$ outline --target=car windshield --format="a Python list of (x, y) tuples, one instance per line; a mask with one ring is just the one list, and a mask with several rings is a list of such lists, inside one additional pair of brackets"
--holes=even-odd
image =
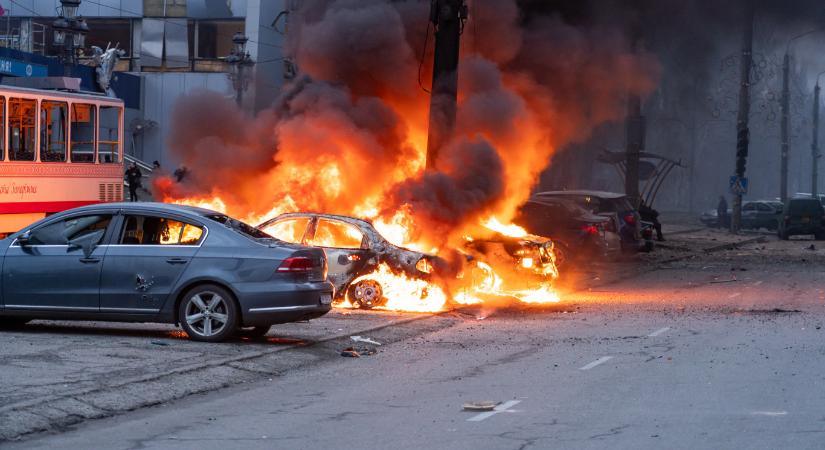
[(240, 221), (221, 214), (207, 215), (207, 218), (222, 224), (244, 236), (253, 240), (264, 239), (274, 240), (275, 238), (264, 232), (247, 224)]

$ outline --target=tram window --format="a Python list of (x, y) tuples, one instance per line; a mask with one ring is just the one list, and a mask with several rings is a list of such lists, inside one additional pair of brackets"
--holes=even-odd
[(89, 104), (72, 104), (71, 119), (71, 162), (94, 163), (95, 141), (95, 123), (96, 109), (95, 105)]
[(104, 163), (119, 163), (119, 129), (121, 109), (119, 107), (107, 106), (100, 106), (99, 115), (99, 123), (98, 146), (99, 162)]
[(41, 102), (40, 115), (40, 160), (44, 162), (65, 162), (67, 154), (67, 129), (68, 107), (67, 103), (44, 100)]
[(4, 127), (5, 121), (4, 122), (5, 110), (5, 97), (0, 96), (0, 161), (5, 160), (5, 131)]
[(13, 98), (9, 98), (9, 144), (10, 160), (17, 161), (35, 161), (35, 138), (36, 100), (31, 99)]

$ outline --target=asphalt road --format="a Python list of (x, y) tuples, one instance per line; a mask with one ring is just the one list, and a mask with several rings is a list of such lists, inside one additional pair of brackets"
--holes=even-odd
[[(336, 354), (348, 341), (336, 340), (274, 354), (233, 366), (249, 376), (245, 383), (74, 426), (3, 446), (11, 449), (32, 448), (171, 448), (422, 449), (633, 448), (821, 448), (825, 427), (825, 359), (825, 296), (821, 249), (810, 250), (810, 241), (770, 242), (732, 250), (683, 257), (632, 278), (564, 297), (564, 303), (544, 308), (509, 308), (461, 311), (377, 330), (370, 337), (385, 342), (374, 355), (346, 359)], [(462, 411), (464, 403), (483, 400), (502, 402), (492, 414)]]

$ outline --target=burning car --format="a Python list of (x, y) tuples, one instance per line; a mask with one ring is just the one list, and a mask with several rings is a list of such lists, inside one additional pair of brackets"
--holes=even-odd
[[(335, 301), (349, 302), (352, 306), (365, 309), (388, 305), (388, 301), (396, 296), (407, 295), (409, 291), (398, 292), (395, 282), (398, 276), (404, 277), (406, 284), (414, 286), (416, 297), (427, 297), (438, 308), (426, 310), (440, 310), (448, 298), (440, 287), (430, 282), (440, 275), (445, 279), (447, 261), (439, 256), (412, 250), (393, 244), (380, 233), (370, 221), (348, 216), (302, 212), (282, 214), (261, 224), (257, 228), (267, 234), (287, 242), (322, 248), (326, 251), (328, 262), (328, 278), (335, 287)], [(554, 262), (553, 243), (549, 239), (528, 235), (522, 231), (514, 236), (492, 231), (483, 237), (469, 238), (457, 254), (463, 255), (469, 270), (451, 274), (460, 278), (457, 285), (465, 289), (459, 302), (469, 302), (466, 288), (477, 293), (492, 294), (499, 293), (504, 289), (521, 289), (534, 288), (557, 276)]]
[(394, 272), (403, 273), (412, 278), (428, 280), (439, 257), (399, 247), (391, 243), (380, 234), (369, 221), (347, 216), (316, 213), (286, 213), (260, 224), (257, 228), (274, 237), (287, 242), (322, 248), (326, 251), (328, 262), (328, 277), (335, 289), (335, 299), (341, 301), (348, 299), (354, 307), (369, 308), (385, 304), (384, 286), (374, 279), (364, 276), (377, 270), (380, 265), (386, 265)]

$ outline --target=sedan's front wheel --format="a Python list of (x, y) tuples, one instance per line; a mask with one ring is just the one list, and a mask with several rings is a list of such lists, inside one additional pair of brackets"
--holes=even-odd
[(211, 342), (220, 342), (232, 335), (237, 330), (239, 319), (238, 309), (230, 293), (223, 288), (215, 285), (208, 284), (195, 287), (187, 292), (179, 306), (179, 322), (192, 340)]

